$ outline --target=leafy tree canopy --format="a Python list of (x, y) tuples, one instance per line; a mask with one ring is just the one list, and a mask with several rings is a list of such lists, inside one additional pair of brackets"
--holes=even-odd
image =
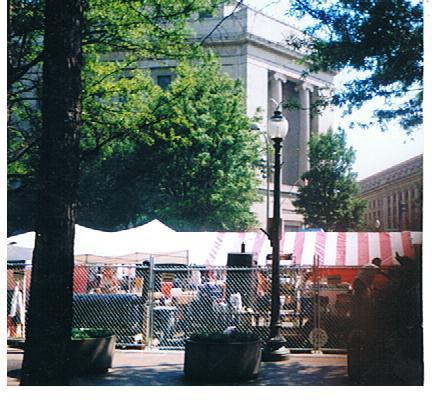
[[(256, 169), (259, 163), (258, 156), (259, 142), (249, 128), (250, 120), (245, 116), (243, 90), (241, 84), (220, 73), (217, 61), (212, 57), (199, 53), (194, 62), (181, 62), (175, 73), (177, 77), (166, 92), (157, 86), (147, 70), (137, 62), (130, 62), (127, 67), (116, 59), (103, 57), (96, 52), (87, 53), (83, 74), (83, 105), (81, 135), (81, 170), (78, 223), (101, 229), (113, 230), (144, 223), (156, 217), (177, 229), (192, 230), (242, 230), (252, 228), (256, 221), (249, 209), (256, 196)], [(10, 190), (8, 198), (9, 214), (9, 232), (32, 229), (36, 184), (33, 172), (37, 163), (37, 144), (21, 158), (9, 164), (10, 168), (21, 168), (26, 183), (15, 190)]]
[[(84, 97), (100, 98), (104, 95), (109, 96), (109, 87), (103, 84), (104, 80), (117, 76), (144, 59), (171, 59), (192, 58), (200, 55), (201, 49), (198, 43), (193, 43), (190, 39), (193, 34), (186, 23), (203, 12), (212, 12), (224, 0), (180, 0), (174, 2), (170, 0), (87, 0), (85, 11), (85, 25), (83, 41), (85, 93)], [(34, 177), (34, 167), (37, 163), (37, 147), (40, 139), (41, 127), (40, 102), (41, 96), (41, 68), (43, 60), (43, 35), (45, 24), (44, 10), (45, 0), (8, 0), (8, 176), (11, 189)], [(105, 99), (101, 107), (92, 102), (96, 109), (90, 108), (86, 110), (87, 122), (98, 120), (102, 106), (105, 114), (110, 113), (112, 120), (118, 112), (119, 106), (111, 107), (109, 99)], [(110, 138), (106, 135), (95, 140), (101, 146)], [(113, 139), (119, 138), (119, 131), (114, 131)]]
[[(196, 157), (224, 157), (214, 149), (219, 145), (227, 147), (244, 144), (243, 161), (214, 160), (217, 173), (227, 173), (225, 186), (208, 171), (208, 183), (200, 186), (205, 191), (212, 182), (214, 190), (199, 214), (203, 218), (205, 208), (208, 215), (202, 226), (227, 228), (251, 226), (254, 220), (246, 208), (252, 196), (249, 190), (253, 183), (254, 173), (248, 170), (255, 162), (252, 147), (255, 142), (245, 143), (249, 133), (243, 130), (247, 119), (239, 116), (242, 95), (239, 85), (225, 78), (218, 78), (214, 63), (209, 70), (204, 70), (200, 80), (186, 74), (186, 67), (178, 71), (179, 79), (168, 92), (164, 92), (155, 84), (142, 64), (142, 59), (165, 60), (200, 59), (204, 56), (200, 45), (191, 43), (187, 21), (216, 8), (223, 0), (184, 0), (175, 2), (162, 0), (130, 1), (119, 0), (89, 0), (85, 13), (83, 92), (81, 139), (81, 163), (83, 188), (92, 172), (102, 180), (87, 196), (82, 190), (81, 214), (82, 220), (108, 229), (146, 221), (146, 214), (135, 205), (131, 211), (117, 214), (111, 209), (112, 224), (102, 219), (109, 216), (108, 206), (89, 218), (91, 204), (101, 204), (100, 195), (112, 196), (112, 191), (95, 190), (111, 180), (119, 184), (118, 177), (110, 170), (111, 175), (104, 176), (100, 166), (104, 163), (114, 165), (116, 160), (132, 166), (133, 160), (127, 161), (126, 157), (138, 158), (139, 151), (160, 156), (167, 163), (156, 147), (163, 146), (163, 150), (176, 148), (175, 156), (181, 159), (180, 152), (185, 157), (191, 150), (188, 146), (194, 146)], [(9, 84), (8, 101), (8, 234), (33, 229), (34, 211), (41, 126), (40, 102), (41, 68), (43, 48), (42, 37), (44, 28), (43, 1), (9, 0), (8, 60)], [(222, 208), (222, 204), (234, 190), (230, 180), (240, 173), (239, 184), (243, 184), (246, 194)], [(194, 128), (196, 135), (207, 128), (208, 154), (192, 138), (182, 139), (182, 134), (189, 134)], [(166, 195), (161, 203), (145, 198), (149, 206), (160, 212), (159, 218), (169, 218), (169, 203)], [(186, 213), (181, 207), (176, 207), (178, 214), (173, 215), (171, 222), (178, 227), (185, 225)], [(184, 173), (184, 185), (191, 174), (198, 180), (196, 171), (181, 170), (186, 166), (179, 162), (179, 167), (173, 170), (178, 175)], [(188, 105), (179, 102), (195, 101), (201, 97), (203, 115), (180, 115), (195, 109), (199, 114), (198, 103)], [(208, 91), (208, 102), (217, 101), (212, 107), (219, 115), (205, 114), (210, 110), (203, 97)], [(205, 86), (208, 72), (220, 86)], [(213, 137), (209, 124), (218, 121), (218, 132)], [(119, 171), (131, 182), (135, 181), (133, 173), (126, 174), (123, 166)], [(133, 196), (119, 205), (126, 205), (143, 199)], [(231, 131), (224, 142), (217, 137), (224, 130)], [(150, 181), (155, 178), (153, 163), (147, 170)], [(158, 187), (148, 185), (149, 193), (158, 193)], [(195, 228), (198, 222), (192, 218), (191, 223)], [(228, 166), (229, 161), (236, 166), (237, 170)], [(134, 169), (142, 174), (144, 169)]]
[(297, 199), (293, 202), (298, 212), (304, 215), (306, 226), (313, 228), (322, 228), (327, 231), (336, 231), (353, 230), (361, 225), (363, 214), (366, 206), (364, 201), (355, 197), (359, 192), (356, 175), (352, 170), (352, 165), (355, 159), (354, 149), (346, 147), (345, 134), (341, 131), (334, 133), (330, 131), (319, 135), (313, 135), (309, 143), (309, 150), (310, 170), (303, 174), (302, 179), (306, 182), (305, 186), (300, 187)]
[(126, 123), (129, 128), (141, 130), (139, 135), (134, 135), (106, 146), (100, 154), (83, 168), (81, 184), (79, 222), (102, 229), (117, 229), (146, 222), (156, 217), (175, 228), (182, 230), (242, 230), (250, 228), (256, 223), (254, 215), (250, 211), (251, 203), (257, 199), (257, 169), (259, 165), (259, 141), (255, 132), (250, 130), (250, 120), (245, 116), (243, 91), (241, 83), (221, 74), (219, 65), (216, 59), (209, 57), (200, 62), (190, 63), (182, 62), (176, 70), (176, 78), (167, 91), (153, 85), (142, 75), (140, 79), (142, 84), (151, 87), (130, 95), (127, 104), (143, 104), (145, 108), (151, 105), (154, 124), (150, 123), (145, 111), (129, 114)]
[(379, 97), (385, 100), (384, 106), (374, 112), (374, 117), (383, 126), (390, 120), (397, 120), (408, 132), (422, 123), (423, 30), (423, 6), (421, 1), (409, 0), (292, 0), (292, 10), (299, 18), (308, 16), (313, 22), (306, 31), (311, 36), (302, 39), (294, 38), (288, 41), (296, 48), (304, 50), (307, 54), (303, 60), (309, 72), (316, 72), (322, 70), (329, 70), (339, 71), (345, 68), (357, 71), (354, 78), (345, 83), (343, 89), (334, 94), (332, 101), (336, 106), (346, 105), (348, 113), (361, 107), (366, 101)]

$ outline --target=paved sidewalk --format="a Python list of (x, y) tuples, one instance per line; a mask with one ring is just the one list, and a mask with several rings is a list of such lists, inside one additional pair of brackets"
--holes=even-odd
[[(115, 354), (113, 367), (105, 374), (73, 378), (71, 385), (90, 386), (120, 386), (124, 385), (139, 386), (170, 386), (181, 385), (192, 386), (183, 380), (183, 365), (184, 351), (132, 351), (118, 350)], [(313, 386), (330, 385), (334, 386), (351, 385), (346, 368), (347, 361), (345, 355), (306, 355), (292, 354), (289, 360), (282, 362), (262, 363), (260, 374), (256, 380), (240, 384), (248, 386), (285, 386), (289, 385), (304, 386)], [(21, 350), (8, 348), (8, 386), (14, 386), (19, 384), (19, 376), (23, 354)]]

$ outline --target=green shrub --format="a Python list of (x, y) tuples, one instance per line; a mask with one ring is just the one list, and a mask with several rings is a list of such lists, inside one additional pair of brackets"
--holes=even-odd
[(106, 329), (100, 328), (73, 328), (72, 330), (72, 334), (71, 336), (72, 340), (84, 339), (93, 338), (108, 337), (113, 335), (114, 334), (110, 331)]

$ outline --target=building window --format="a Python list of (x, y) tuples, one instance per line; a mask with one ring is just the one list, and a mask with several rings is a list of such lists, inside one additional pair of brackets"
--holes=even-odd
[(163, 90), (167, 90), (169, 87), (172, 81), (172, 75), (161, 75), (157, 76), (157, 83)]
[(201, 11), (198, 13), (199, 19), (212, 18), (213, 16), (213, 12), (211, 11)]

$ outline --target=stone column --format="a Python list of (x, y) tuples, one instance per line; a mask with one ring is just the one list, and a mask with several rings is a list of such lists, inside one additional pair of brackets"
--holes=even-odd
[(410, 230), (412, 225), (413, 217), (412, 213), (413, 207), (412, 191), (412, 187), (410, 184), (407, 188), (407, 202), (406, 200), (407, 206), (407, 213), (406, 211), (407, 219), (407, 229)]
[(279, 73), (273, 72), (270, 77), (269, 84), (269, 95), (268, 116), (269, 119), (272, 116), (277, 107), (277, 105), (282, 103), (283, 97), (283, 83), (286, 83), (287, 77)]
[(413, 224), (415, 229), (419, 228), (421, 224), (421, 210), (422, 202), (420, 198), (420, 194), (419, 185), (415, 183), (414, 198), (413, 200), (415, 204), (413, 219)]
[(382, 203), (383, 201), (382, 208), (383, 212), (382, 219), (382, 229), (385, 230), (385, 228), (389, 226), (388, 209), (388, 196), (386, 195), (385, 194), (382, 198)]
[[(315, 114), (309, 113), (311, 114), (310, 121), (310, 131), (312, 134), (316, 134), (320, 133), (320, 129), (319, 116), (316, 112)], [(311, 105), (315, 102), (319, 100), (321, 94), (317, 91), (319, 90), (315, 90), (311, 92)]]
[(393, 195), (394, 193), (392, 192), (389, 194), (390, 198), (390, 219), (389, 228), (394, 229), (396, 225), (395, 218), (394, 208), (395, 208), (394, 200)]
[(299, 177), (301, 177), (303, 173), (309, 170), (308, 148), (308, 144), (310, 137), (310, 94), (314, 88), (312, 86), (304, 83), (296, 87), (299, 93), (300, 110), (299, 113), (300, 120), (299, 143)]

